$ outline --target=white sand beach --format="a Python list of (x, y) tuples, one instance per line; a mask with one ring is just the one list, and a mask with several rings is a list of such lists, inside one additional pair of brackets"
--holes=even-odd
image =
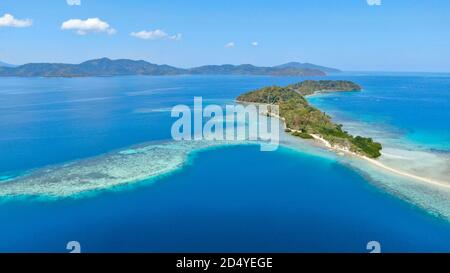
[[(315, 134), (311, 134), (315, 140), (321, 143), (326, 147), (339, 153), (342, 153), (360, 158), (384, 170), (409, 178), (413, 179), (417, 181), (431, 185), (445, 188), (450, 189), (450, 184), (446, 182), (420, 176), (403, 171), (386, 165), (376, 159), (373, 159), (350, 151), (345, 147), (341, 147), (337, 145), (333, 145), (324, 139), (320, 136)], [(291, 130), (294, 131), (296, 130)]]
[[(318, 144), (319, 142), (323, 147), (333, 151), (340, 155), (347, 155), (356, 157), (366, 161), (383, 170), (398, 175), (415, 180), (415, 181), (428, 184), (429, 185), (450, 189), (450, 183), (427, 177), (419, 176), (387, 165), (381, 162), (377, 159), (373, 159), (353, 152), (348, 149), (348, 148), (337, 145), (333, 145), (319, 135), (315, 134), (310, 134)], [(284, 118), (276, 114), (272, 113), (266, 113), (271, 116), (279, 119), (284, 122)], [(284, 123), (284, 128), (288, 129), (293, 132), (301, 132), (291, 128), (288, 128)], [(253, 104), (259, 104), (258, 102)], [(238, 101), (236, 102), (243, 103)]]

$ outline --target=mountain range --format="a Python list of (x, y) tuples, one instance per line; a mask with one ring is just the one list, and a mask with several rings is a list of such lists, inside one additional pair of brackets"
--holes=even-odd
[(338, 73), (342, 72), (341, 70), (333, 68), (317, 65), (309, 63), (290, 62), (288, 63), (276, 66), (274, 67), (281, 68), (288, 68), (307, 69), (313, 69), (320, 70), (326, 73)]
[(10, 64), (3, 62), (0, 61), (0, 67), (15, 67), (15, 65)]
[(79, 64), (49, 63), (30, 63), (14, 67), (8, 66), (0, 66), (0, 76), (35, 77), (78, 77), (101, 76), (140, 75), (242, 75), (260, 75), (283, 76), (324, 76), (328, 73), (336, 73), (341, 71), (336, 69), (307, 63), (302, 63), (292, 62), (277, 66), (267, 67), (260, 67), (249, 64), (235, 65), (226, 64), (224, 65), (208, 65), (192, 68), (184, 69), (166, 65), (160, 65), (141, 60), (136, 60), (123, 59), (113, 60), (106, 58), (101, 58), (87, 61)]

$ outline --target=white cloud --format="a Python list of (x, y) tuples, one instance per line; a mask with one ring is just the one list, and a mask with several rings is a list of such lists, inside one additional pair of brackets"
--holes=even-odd
[(380, 6), (381, 4), (381, 0), (366, 0), (368, 5), (373, 6)]
[(113, 28), (106, 22), (98, 18), (89, 18), (85, 20), (77, 19), (71, 19), (62, 23), (61, 29), (64, 30), (75, 30), (77, 34), (82, 35), (84, 35), (90, 32), (103, 32), (107, 33), (111, 35), (116, 33), (116, 30)]
[(168, 37), (168, 34), (163, 31), (159, 29), (157, 29), (153, 31), (149, 31), (143, 30), (138, 32), (134, 32), (130, 33), (131, 36), (142, 39), (149, 39), (153, 40), (162, 39)]
[(226, 48), (231, 48), (235, 47), (235, 43), (234, 42), (230, 42), (226, 44), (225, 45)]
[(256, 42), (252, 42), (251, 45), (255, 47), (259, 46), (259, 43), (255, 41)]
[(66, 0), (67, 4), (71, 6), (80, 6), (81, 4), (81, 0)]
[(131, 32), (130, 35), (137, 38), (147, 40), (158, 40), (162, 39), (173, 40), (181, 40), (182, 36), (182, 34), (180, 33), (172, 35), (167, 34), (167, 33), (162, 30), (158, 29), (152, 31), (148, 31), (144, 30), (137, 32)]
[(0, 17), (0, 27), (14, 27), (19, 28), (24, 27), (28, 27), (32, 25), (32, 20), (30, 19), (17, 19), (12, 15), (7, 13)]

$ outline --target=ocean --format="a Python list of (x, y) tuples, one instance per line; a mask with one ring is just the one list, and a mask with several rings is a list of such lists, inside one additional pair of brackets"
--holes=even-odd
[[(357, 160), (343, 158), (302, 142), (284, 145), (275, 152), (261, 152), (256, 145), (226, 146), (200, 150), (196, 147), (179, 147), (169, 142), (168, 147), (177, 152), (173, 154), (153, 149), (137, 161), (132, 153), (127, 154), (127, 166), (156, 165), (168, 169), (161, 174), (135, 183), (61, 198), (27, 198), (11, 195), (8, 186), (20, 178), (25, 186), (13, 188), (23, 193), (48, 187), (65, 194), (69, 188), (49, 183), (42, 185), (26, 177), (48, 170), (62, 169), (67, 177), (74, 170), (105, 165), (117, 151), (128, 151), (136, 145), (154, 145), (171, 139), (171, 108), (178, 104), (192, 105), (194, 96), (202, 96), (204, 103), (224, 105), (231, 102), (241, 93), (268, 85), (285, 85), (307, 79), (296, 77), (219, 76), (167, 76), (162, 77), (128, 76), (122, 77), (74, 78), (0, 78), (0, 252), (66, 252), (67, 241), (79, 241), (83, 252), (366, 252), (368, 241), (379, 241), (382, 252), (450, 252), (450, 194), (448, 190), (436, 188), (382, 172)], [(363, 86), (364, 91), (312, 96), (307, 100), (330, 115), (352, 133), (372, 137), (385, 145), (381, 162), (448, 183), (450, 144), (450, 112), (450, 74), (346, 73), (318, 79), (340, 79), (351, 80)]]

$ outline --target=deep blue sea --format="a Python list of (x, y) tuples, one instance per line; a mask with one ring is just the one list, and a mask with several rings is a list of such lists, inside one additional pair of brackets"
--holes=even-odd
[[(64, 199), (55, 201), (9, 200), (0, 201), (0, 252), (67, 252), (66, 245), (69, 241), (79, 241), (84, 252), (366, 252), (367, 241), (380, 241), (382, 251), (435, 252), (450, 251), (450, 222), (434, 216), (373, 184), (359, 172), (332, 159), (283, 148), (275, 152), (261, 152), (257, 146), (234, 146), (194, 153), (185, 168), (148, 183), (102, 192), (93, 196)], [(8, 178), (42, 167), (94, 156), (148, 141), (170, 139), (170, 129), (174, 119), (169, 116), (171, 107), (178, 104), (192, 104), (194, 96), (202, 96), (205, 103), (222, 104), (230, 103), (238, 95), (249, 90), (269, 85), (285, 85), (306, 79), (293, 77), (203, 76), (150, 77), (134, 76), (130, 77), (78, 78), (0, 78), (0, 183), (8, 183)], [(424, 148), (446, 154), (450, 149), (450, 75), (427, 74), (350, 73), (325, 78), (353, 80), (364, 87), (364, 92), (326, 95), (310, 98), (312, 103), (329, 113), (336, 114), (338, 119), (379, 124), (391, 128), (403, 138)]]

